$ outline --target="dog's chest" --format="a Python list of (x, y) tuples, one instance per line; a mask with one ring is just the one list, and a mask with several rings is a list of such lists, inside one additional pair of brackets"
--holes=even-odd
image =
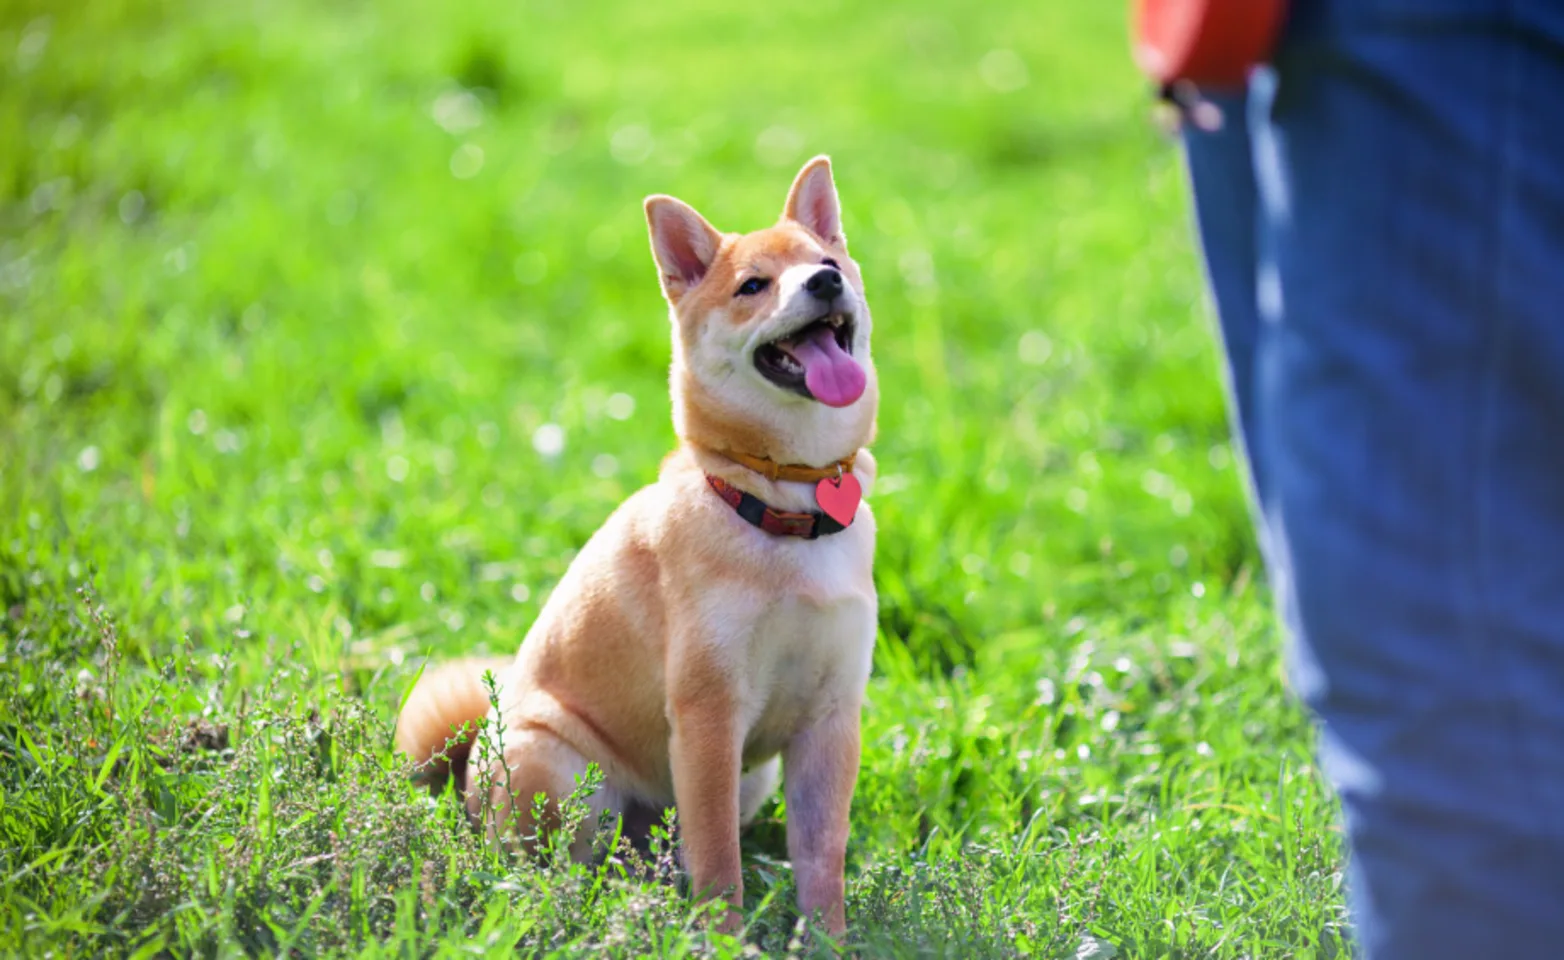
[(759, 617), (749, 640), (744, 673), (745, 761), (754, 762), (776, 754), (796, 735), (844, 700), (856, 700), (868, 678), (875, 630), (876, 605), (872, 586), (809, 578), (800, 581), (799, 589), (782, 593)]

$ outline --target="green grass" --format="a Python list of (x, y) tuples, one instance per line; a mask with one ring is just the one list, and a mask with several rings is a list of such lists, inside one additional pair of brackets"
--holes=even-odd
[[(1122, 4), (828, 0), (805, 6), (678, 2), (250, 2), (0, 0), (0, 948), (25, 956), (307, 954), (738, 955), (743, 944), (706, 934), (675, 885), (611, 864), (593, 870), (510, 860), (485, 851), (454, 810), (410, 787), (386, 745), (397, 702), (424, 658), (513, 650), (575, 549), (670, 449), (667, 323), (644, 239), (642, 195), (678, 194), (726, 230), (769, 224), (799, 163), (816, 151), (833, 154), (850, 243), (870, 284), (884, 397), (878, 437), (881, 625), (849, 857), (850, 949), (876, 956), (1325, 957), (1342, 955), (1341, 847), (1303, 713), (1289, 701), (1232, 449), (1176, 150), (1153, 131), (1123, 44)], [(778, 801), (745, 840), (751, 944), (770, 954), (831, 953), (824, 940), (798, 938)], [(545, 423), (563, 430), (563, 452), (545, 458), (532, 441)]]

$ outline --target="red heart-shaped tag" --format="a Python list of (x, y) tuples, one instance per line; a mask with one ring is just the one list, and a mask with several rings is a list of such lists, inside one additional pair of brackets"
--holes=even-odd
[(850, 472), (838, 478), (827, 478), (819, 481), (816, 488), (816, 499), (823, 512), (845, 527), (851, 524), (862, 498), (862, 488), (856, 477)]

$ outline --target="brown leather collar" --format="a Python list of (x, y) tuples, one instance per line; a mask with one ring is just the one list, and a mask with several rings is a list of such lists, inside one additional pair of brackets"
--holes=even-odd
[(844, 530), (845, 526), (823, 512), (791, 512), (777, 510), (750, 494), (715, 476), (707, 475), (708, 484), (740, 517), (754, 526), (770, 534), (812, 540)]
[(780, 464), (772, 460), (726, 450), (712, 451), (773, 481), (783, 481), (811, 483), (830, 478), (840, 478), (843, 474), (852, 472), (856, 453), (820, 469), (802, 464)]

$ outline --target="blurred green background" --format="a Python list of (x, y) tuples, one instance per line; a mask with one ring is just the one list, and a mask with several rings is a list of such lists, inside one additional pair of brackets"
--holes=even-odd
[[(1119, 2), (743, 5), (709, 2), (191, 2), (187, 0), (2, 0), (0, 19), (0, 617), (12, 689), (5, 729), (47, 729), (76, 707), (40, 691), (108, 664), (72, 591), (89, 578), (117, 624), (121, 697), (151, 690), (148, 730), (236, 715), (243, 690), (266, 688), (285, 724), (352, 697), (386, 722), (421, 658), (513, 650), (576, 548), (669, 451), (668, 326), (645, 241), (641, 197), (672, 192), (730, 231), (773, 222), (797, 166), (816, 152), (833, 156), (849, 242), (869, 284), (883, 392), (877, 452), (881, 631), (855, 822), (850, 910), (894, 943), (955, 954), (1063, 951), (1097, 940), (1138, 956), (1332, 955), (1340, 921), (1338, 853), (1304, 718), (1287, 700), (1222, 396), (1177, 149), (1149, 124), (1149, 92), (1130, 64)], [(153, 942), (103, 912), (84, 873), (80, 885), (28, 888), (43, 916), (88, 918), (79, 942), (11, 907), (10, 933), (96, 948)], [(933, 923), (896, 910), (940, 894), (923, 872), (997, 856), (979, 886), (990, 903), (967, 920)], [(33, 769), (15, 738), (0, 740), (8, 792), (63, 791), (111, 766), (101, 748), (71, 774)], [(16, 869), (69, 844), (19, 818), (0, 857)], [(598, 931), (556, 919), (542, 943), (602, 946)], [(749, 841), (752, 855), (785, 857), (774, 820)], [(220, 856), (221, 837), (191, 834), (189, 862)], [(184, 687), (154, 687), (161, 663), (183, 657)], [(354, 939), (309, 941), (318, 949), (362, 949), (377, 932)]]

